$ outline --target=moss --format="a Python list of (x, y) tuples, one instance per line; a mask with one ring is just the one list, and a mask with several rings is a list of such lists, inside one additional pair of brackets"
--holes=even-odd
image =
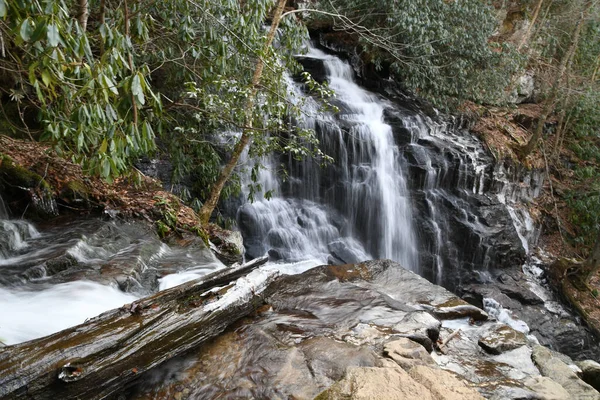
[(18, 165), (9, 157), (0, 153), (0, 178), (11, 186), (16, 186), (29, 189), (41, 189), (45, 191), (52, 192), (51, 186), (38, 174)]
[(91, 196), (91, 189), (82, 182), (77, 180), (74, 180), (67, 183), (62, 192), (60, 196), (70, 201), (84, 200), (88, 200)]

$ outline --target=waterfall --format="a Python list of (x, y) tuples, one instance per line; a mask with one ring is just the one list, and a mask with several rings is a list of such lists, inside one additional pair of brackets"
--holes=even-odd
[(322, 61), (326, 69), (330, 88), (335, 92), (334, 104), (342, 111), (336, 114), (320, 113), (314, 100), (304, 96), (300, 85), (290, 81), (293, 100), (299, 103), (299, 98), (303, 97), (304, 116), (300, 123), (302, 127), (316, 130), (323, 152), (335, 158), (335, 164), (324, 167), (314, 160), (308, 159), (303, 161), (287, 160), (290, 179), (285, 185), (273, 185), (274, 160), (261, 160), (262, 164), (267, 166), (266, 172), (259, 177), (261, 186), (276, 189), (277, 198), (244, 205), (237, 215), (250, 255), (255, 257), (266, 251), (274, 258), (292, 261), (304, 258), (313, 258), (326, 262), (356, 262), (371, 258), (388, 258), (398, 261), (408, 268), (418, 270), (417, 242), (412, 223), (411, 201), (404, 170), (404, 161), (395, 142), (392, 127), (384, 122), (384, 111), (388, 106), (384, 100), (360, 87), (354, 81), (351, 66), (336, 57), (331, 56), (311, 47), (307, 56)]
[[(273, 190), (275, 198), (245, 204), (238, 210), (238, 224), (243, 234), (248, 256), (252, 258), (268, 253), (272, 260), (297, 261), (309, 259), (331, 263), (351, 263), (370, 258), (389, 258), (437, 283), (452, 289), (469, 282), (490, 280), (490, 270), (520, 264), (524, 255), (519, 237), (512, 224), (510, 210), (496, 196), (502, 190), (495, 180), (494, 160), (479, 141), (453, 117), (421, 112), (409, 103), (389, 100), (388, 92), (374, 93), (358, 85), (351, 66), (339, 58), (310, 46), (301, 60), (308, 70), (327, 82), (336, 95), (329, 101), (338, 108), (338, 112), (322, 112), (316, 100), (304, 93), (302, 85), (290, 79), (290, 100), (302, 107), (303, 115), (298, 122), (301, 127), (314, 130), (319, 140), (320, 150), (334, 159), (333, 164), (324, 166), (315, 160), (307, 158), (299, 161), (289, 156), (280, 155), (257, 161), (266, 167), (259, 177), (260, 186)], [(280, 164), (286, 165), (289, 176), (284, 183), (273, 173)]]

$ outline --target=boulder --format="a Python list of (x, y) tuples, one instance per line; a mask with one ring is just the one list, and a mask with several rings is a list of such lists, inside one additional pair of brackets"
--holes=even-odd
[(531, 398), (542, 400), (567, 400), (571, 399), (570, 394), (558, 383), (547, 377), (538, 376), (527, 379), (524, 383), (524, 386), (533, 392), (535, 396)]
[(213, 226), (210, 230), (210, 247), (217, 258), (226, 265), (232, 265), (236, 263), (242, 263), (245, 250), (243, 242), (243, 238), (241, 232), (237, 231), (231, 231), (218, 228), (220, 227)]
[(542, 375), (551, 379), (559, 384), (568, 392), (572, 399), (600, 400), (600, 393), (591, 386), (579, 379), (575, 372), (568, 365), (546, 348), (542, 346), (535, 346), (532, 354), (532, 358)]
[(515, 330), (508, 326), (503, 324), (497, 324), (479, 339), (478, 344), (487, 352), (491, 354), (498, 354), (515, 349), (524, 345), (527, 343), (527, 339), (523, 333)]
[(416, 399), (425, 400), (436, 400), (427, 388), (411, 378), (409, 374), (400, 368), (369, 368), (353, 367), (348, 370), (346, 377), (329, 388), (317, 396), (314, 400), (379, 400), (383, 399), (392, 400), (412, 400)]
[(483, 400), (484, 398), (474, 389), (470, 387), (463, 381), (450, 372), (439, 369), (435, 369), (425, 366), (416, 366), (409, 371), (409, 374), (413, 379), (429, 389), (429, 391), (433, 394), (435, 399), (444, 400)]
[(433, 344), (438, 340), (441, 326), (441, 322), (425, 311), (415, 311), (409, 313), (397, 324), (393, 328), (394, 332), (399, 334), (420, 344), (429, 352), (433, 351)]
[(432, 311), (435, 316), (440, 319), (448, 319), (471, 318), (477, 321), (487, 320), (489, 317), (487, 313), (481, 309), (470, 304), (459, 298), (455, 298), (443, 304), (436, 305)]
[(584, 360), (586, 361), (577, 362), (576, 364), (581, 370), (580, 377), (587, 383), (592, 386), (597, 390), (600, 391), (600, 363), (590, 360)]
[(384, 347), (384, 354), (393, 360), (404, 369), (409, 369), (417, 365), (437, 365), (429, 353), (421, 344), (406, 338), (402, 338), (388, 343)]

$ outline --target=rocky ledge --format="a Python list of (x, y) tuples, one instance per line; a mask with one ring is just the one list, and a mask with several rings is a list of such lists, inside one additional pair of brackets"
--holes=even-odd
[(223, 334), (183, 357), (177, 358), (145, 374), (120, 396), (131, 399), (164, 398), (187, 399), (204, 398), (341, 399), (600, 399), (600, 393), (581, 378), (593, 384), (599, 382), (594, 362), (580, 363), (580, 369), (567, 357), (538, 345), (536, 340), (494, 320), (482, 310), (467, 303), (443, 288), (431, 283), (391, 261), (383, 260), (351, 265), (317, 267), (302, 274), (279, 277), (265, 292), (265, 305), (257, 310), (254, 316), (239, 321)]

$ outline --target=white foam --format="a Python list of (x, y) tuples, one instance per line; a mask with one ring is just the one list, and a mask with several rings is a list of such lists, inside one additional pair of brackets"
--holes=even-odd
[(483, 300), (484, 310), (493, 318), (509, 326), (514, 329), (527, 335), (530, 330), (529, 326), (523, 321), (516, 319), (512, 318), (512, 313), (508, 310), (504, 309), (497, 301), (491, 298), (484, 298)]
[(134, 295), (124, 293), (116, 288), (88, 281), (76, 281), (56, 285), (48, 289), (36, 291), (0, 288), (0, 340), (6, 344), (14, 344), (48, 335), (84, 322), (88, 318), (93, 317), (105, 311), (122, 306), (137, 299)]
[(216, 271), (225, 267), (220, 263), (215, 263), (213, 264), (207, 264), (176, 273), (167, 275), (159, 279), (159, 291), (165, 290), (179, 285), (196, 279), (200, 278), (208, 273)]

